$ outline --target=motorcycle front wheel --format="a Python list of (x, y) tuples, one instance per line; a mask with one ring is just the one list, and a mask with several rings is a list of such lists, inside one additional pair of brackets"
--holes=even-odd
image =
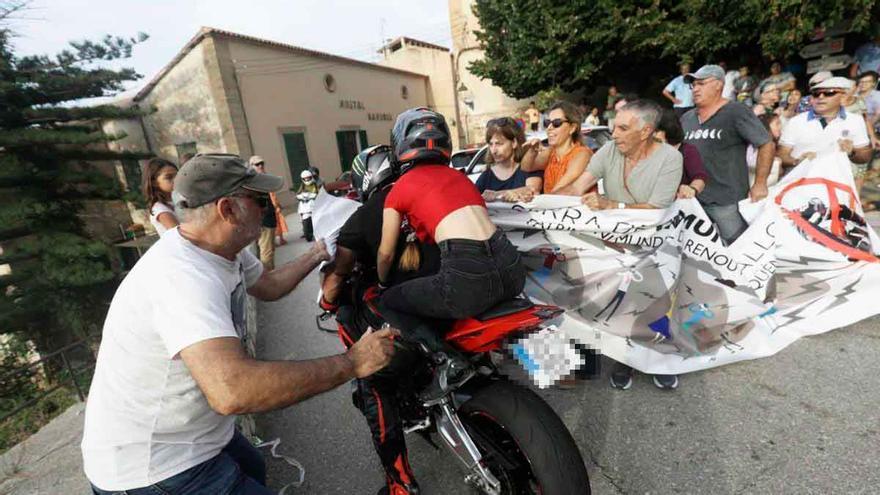
[(568, 429), (552, 408), (536, 394), (530, 390), (506, 381), (496, 381), (476, 391), (458, 410), (459, 417), (483, 456), (483, 463), (501, 483), (501, 495), (543, 494), (548, 495), (589, 495), (591, 491), (588, 476), (583, 459)]

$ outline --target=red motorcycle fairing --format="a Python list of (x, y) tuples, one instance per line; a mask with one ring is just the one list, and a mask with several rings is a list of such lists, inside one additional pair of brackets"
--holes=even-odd
[(547, 305), (534, 305), (530, 307), (493, 318), (481, 320), (476, 317), (468, 318), (456, 321), (451, 329), (446, 335), (444, 339), (462, 351), (473, 353), (482, 353), (500, 349), (508, 336), (535, 328), (542, 322), (554, 318), (565, 311), (557, 306)]

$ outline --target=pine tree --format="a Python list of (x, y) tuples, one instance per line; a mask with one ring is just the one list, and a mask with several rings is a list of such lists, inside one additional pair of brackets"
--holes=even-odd
[(76, 100), (113, 95), (123, 89), (123, 83), (141, 77), (131, 69), (111, 70), (100, 66), (102, 62), (129, 57), (133, 46), (147, 37), (143, 34), (131, 39), (108, 36), (99, 41), (70, 42), (70, 47), (54, 56), (19, 56), (15, 54), (8, 25), (12, 13), (24, 6), (21, 2), (0, 2), (0, 333), (9, 334), (32, 341), (43, 352), (53, 350), (84, 336), (103, 320), (116, 279), (110, 261), (110, 247), (86, 234), (80, 214), (84, 200), (121, 198), (122, 190), (116, 178), (97, 172), (89, 161), (124, 158), (101, 144), (121, 136), (108, 136), (101, 132), (98, 120), (133, 116), (137, 112), (107, 105), (75, 106)]

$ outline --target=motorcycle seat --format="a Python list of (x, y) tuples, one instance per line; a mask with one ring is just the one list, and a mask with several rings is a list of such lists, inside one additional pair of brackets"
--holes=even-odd
[(533, 307), (534, 303), (524, 298), (514, 298), (500, 303), (478, 315), (474, 316), (474, 319), (481, 321), (485, 321), (509, 315)]

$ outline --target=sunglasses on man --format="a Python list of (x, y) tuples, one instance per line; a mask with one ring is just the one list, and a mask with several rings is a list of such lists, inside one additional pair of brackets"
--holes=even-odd
[(812, 97), (817, 98), (821, 97), (830, 98), (834, 96), (842, 93), (841, 91), (831, 90), (815, 90), (810, 93)]
[(569, 121), (561, 118), (554, 119), (545, 119), (543, 122), (545, 128), (551, 128), (551, 126), (554, 128), (559, 128), (562, 124), (570, 122)]
[(264, 193), (263, 194), (257, 193), (254, 194), (242, 193), (234, 194), (229, 197), (244, 197), (252, 199), (256, 203), (260, 209), (264, 210), (269, 208), (271, 201), (269, 195)]

